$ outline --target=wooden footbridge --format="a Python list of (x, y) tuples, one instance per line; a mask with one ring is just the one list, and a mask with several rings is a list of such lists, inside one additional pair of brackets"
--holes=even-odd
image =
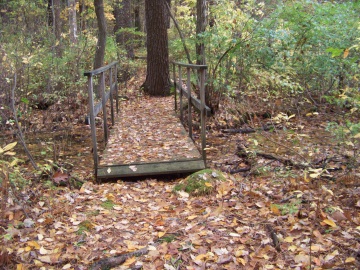
[[(94, 170), (97, 180), (108, 178), (119, 178), (193, 172), (206, 168), (206, 130), (205, 119), (211, 110), (205, 105), (205, 75), (207, 67), (203, 65), (193, 65), (173, 62), (173, 73), (174, 95), (170, 97), (156, 97), (140, 96), (136, 98), (119, 100), (119, 92), (117, 80), (118, 62), (114, 62), (101, 68), (83, 73), (88, 77), (89, 113), (88, 118), (90, 122), (93, 147)], [(193, 129), (193, 121), (192, 117), (194, 112), (199, 112), (201, 121), (200, 126), (201, 133), (197, 145), (194, 140)], [(97, 116), (102, 114), (103, 138), (100, 138), (96, 131), (96, 122)], [(192, 92), (193, 85), (201, 92), (199, 100)], [(105, 141), (105, 150), (100, 152), (98, 147), (101, 140)], [(187, 110), (187, 120), (183, 118)], [(186, 122), (187, 132), (184, 127)]]

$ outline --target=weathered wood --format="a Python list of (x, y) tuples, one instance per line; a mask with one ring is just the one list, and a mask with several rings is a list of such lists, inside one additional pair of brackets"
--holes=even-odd
[(94, 77), (90, 76), (88, 78), (88, 95), (89, 101), (90, 117), (89, 115), (91, 130), (91, 134), (93, 146), (93, 157), (94, 163), (95, 175), (96, 175), (98, 163), (97, 145), (96, 134), (95, 119), (95, 115), (94, 110), (95, 110), (94, 106), (93, 95), (93, 78)]
[(205, 163), (206, 161), (206, 149), (205, 151), (206, 145), (206, 125), (205, 121), (206, 121), (205, 101), (205, 71), (204, 69), (200, 69), (201, 72), (200, 77), (201, 75), (200, 82), (200, 98), (201, 102), (200, 107), (201, 121), (201, 140), (202, 152), (202, 156), (204, 160)]
[(142, 163), (122, 164), (118, 165), (104, 166), (98, 168), (97, 173), (97, 177), (100, 178), (131, 177), (138, 176), (161, 175), (165, 174), (182, 173), (188, 173), (197, 171), (201, 170), (205, 168), (205, 164), (203, 159), (195, 159), (191, 160), (183, 160), (162, 162)]
[[(191, 77), (190, 71), (191, 71), (189, 67), (187, 67), (187, 80), (188, 98), (188, 104), (191, 104), (191, 80), (190, 75)], [(191, 110), (192, 106), (188, 106), (188, 122), (189, 136), (192, 140), (192, 112)]]
[[(198, 112), (199, 111), (201, 110), (201, 101), (195, 97), (193, 96), (192, 95), (190, 99), (192, 104)], [(177, 81), (176, 83), (174, 83), (176, 87), (176, 91), (180, 92), (178, 93), (182, 92), (184, 97), (189, 98), (189, 94), (186, 88), (185, 90)], [(208, 117), (212, 115), (211, 110), (206, 104), (205, 106), (206, 116)]]
[(87, 77), (97, 75), (101, 73), (106, 71), (112, 67), (117, 65), (118, 63), (118, 61), (115, 61), (107, 65), (97, 69), (90, 71), (88, 71), (84, 72), (84, 76), (89, 76)]
[[(108, 130), (106, 108), (106, 102), (110, 97), (111, 103), (111, 114), (112, 124), (114, 124), (113, 91), (117, 92), (116, 93), (116, 98), (117, 110), (118, 112), (118, 100), (117, 77), (117, 66), (118, 62), (116, 61), (108, 65), (97, 69), (92, 71), (84, 72), (84, 75), (88, 77), (88, 88), (89, 108), (90, 112), (87, 117), (90, 121), (92, 141), (93, 145), (93, 156), (94, 162), (95, 176), (96, 176), (99, 160), (97, 150), (97, 142), (96, 133), (95, 118), (100, 111), (103, 110), (103, 124), (104, 128), (105, 146), (108, 139)], [(94, 84), (93, 76), (100, 74), (100, 86), (99, 84), (101, 98), (100, 102), (94, 106), (93, 90)], [(110, 70), (110, 75), (109, 92), (106, 91), (105, 80), (105, 72)], [(116, 71), (113, 73), (113, 67)], [(115, 74), (115, 79), (112, 75)]]
[(207, 69), (207, 65), (200, 65), (190, 64), (178, 62), (173, 61), (175, 62), (172, 62), (176, 65), (183, 67), (187, 67), (198, 70), (203, 69)]

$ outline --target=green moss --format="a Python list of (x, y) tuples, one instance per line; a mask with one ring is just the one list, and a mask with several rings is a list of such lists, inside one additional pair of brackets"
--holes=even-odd
[(90, 221), (86, 220), (84, 221), (83, 221), (79, 224), (79, 228), (77, 232), (75, 232), (79, 235), (83, 234), (86, 231), (91, 231), (94, 227), (94, 226)]
[(111, 210), (115, 204), (112, 200), (108, 200), (104, 201), (101, 205), (102, 207), (106, 209)]
[(226, 179), (222, 172), (215, 170), (209, 169), (205, 169), (192, 174), (185, 179), (174, 187), (174, 192), (179, 191), (184, 191), (194, 196), (198, 196), (210, 194), (214, 191), (215, 183), (217, 181), (226, 181)]

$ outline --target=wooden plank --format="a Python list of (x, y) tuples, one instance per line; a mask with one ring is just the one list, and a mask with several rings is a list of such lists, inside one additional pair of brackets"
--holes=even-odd
[(105, 179), (106, 178), (143, 176), (159, 175), (179, 173), (186, 173), (195, 172), (200, 170), (205, 169), (205, 162), (201, 159), (195, 159), (191, 160), (183, 160), (163, 162), (143, 163), (124, 164), (107, 166), (102, 166), (97, 169), (97, 178)]

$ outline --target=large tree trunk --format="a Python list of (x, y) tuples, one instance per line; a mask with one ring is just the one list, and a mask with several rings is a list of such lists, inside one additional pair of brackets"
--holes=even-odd
[(205, 47), (203, 39), (199, 36), (206, 30), (207, 21), (206, 4), (206, 0), (197, 0), (197, 14), (196, 29), (197, 41), (196, 46), (197, 64), (206, 64), (205, 57)]
[(94, 63), (94, 69), (96, 69), (102, 67), (104, 63), (105, 50), (106, 44), (106, 21), (104, 13), (104, 7), (103, 0), (94, 0), (95, 11), (97, 19), (98, 27), (98, 40), (95, 54)]
[[(116, 35), (116, 40), (117, 44), (125, 47), (127, 54), (128, 58), (134, 58), (134, 53), (133, 46), (131, 41), (132, 37), (128, 30), (132, 27), (131, 8), (131, 4), (130, 0), (116, 0), (114, 4), (114, 8), (115, 24), (114, 31)], [(122, 29), (123, 31), (118, 32)]]
[(168, 40), (166, 20), (168, 16), (164, 0), (146, 0), (145, 3), (146, 18), (147, 38), (147, 74), (145, 82), (142, 86), (145, 92), (151, 95), (160, 96), (165, 96), (170, 94), (169, 67), (168, 44)]

